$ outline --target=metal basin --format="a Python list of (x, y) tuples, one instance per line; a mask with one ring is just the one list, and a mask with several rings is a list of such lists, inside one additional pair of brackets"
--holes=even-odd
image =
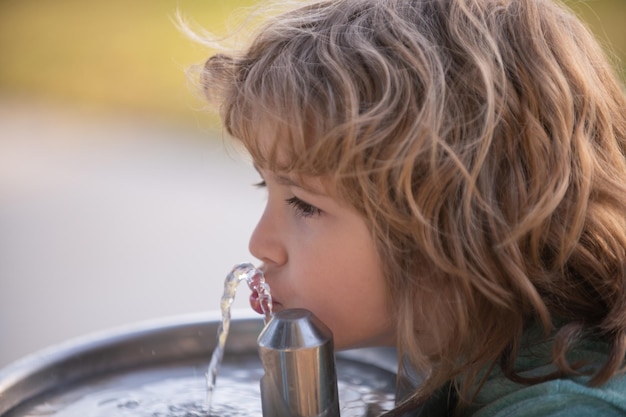
[[(177, 317), (142, 323), (88, 336), (50, 348), (15, 362), (0, 371), (0, 417), (46, 416), (75, 417), (101, 417), (144, 416), (154, 417), (235, 416), (262, 416), (259, 383), (263, 370), (257, 352), (257, 337), (264, 324), (257, 314), (238, 312), (232, 322), (222, 367), (220, 371), (209, 415), (205, 404), (206, 388), (205, 375), (212, 351), (216, 345), (216, 335), (221, 318), (217, 312), (208, 314)], [(343, 417), (376, 415), (393, 407), (397, 361), (395, 353), (392, 349), (361, 349), (339, 353), (336, 359), (341, 413)]]

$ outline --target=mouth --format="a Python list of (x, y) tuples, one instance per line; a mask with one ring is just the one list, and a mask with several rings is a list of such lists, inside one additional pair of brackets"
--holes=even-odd
[[(269, 311), (269, 305), (267, 304), (268, 300), (264, 299), (261, 299), (257, 290), (252, 290), (252, 292), (249, 299), (251, 308), (259, 314), (263, 315), (264, 311)], [(274, 312), (279, 308), (281, 304), (273, 299), (271, 307), (273, 312)]]

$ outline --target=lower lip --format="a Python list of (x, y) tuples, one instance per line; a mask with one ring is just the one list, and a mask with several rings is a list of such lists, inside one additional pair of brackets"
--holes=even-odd
[[(263, 310), (261, 306), (261, 302), (259, 298), (258, 292), (254, 291), (253, 291), (249, 299), (250, 305), (253, 310), (259, 314), (264, 315)], [(272, 302), (272, 309), (273, 311), (277, 308), (275, 307), (280, 304), (276, 302)]]

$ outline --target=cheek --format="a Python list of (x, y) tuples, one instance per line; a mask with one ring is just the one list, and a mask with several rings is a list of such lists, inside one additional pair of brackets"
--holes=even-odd
[(364, 300), (354, 300), (343, 302), (343, 308), (337, 309), (324, 309), (320, 310), (321, 319), (332, 329), (336, 349), (340, 350), (358, 347), (382, 345), (392, 345), (395, 341), (393, 334), (395, 328), (387, 305), (373, 300), (371, 304)]
[(334, 262), (334, 270), (326, 271), (328, 279), (319, 279), (315, 299), (302, 300), (316, 304), (311, 306), (316, 315), (332, 329), (337, 349), (359, 346), (383, 344), (389, 344), (389, 335), (394, 329), (386, 286), (382, 272), (377, 263), (370, 260), (358, 264), (338, 262)]
[(385, 280), (378, 254), (368, 230), (362, 222), (353, 217), (348, 219), (344, 217), (341, 222), (329, 223), (322, 226), (318, 223), (310, 230), (301, 230), (298, 234), (298, 239), (289, 242), (289, 288), (283, 287), (283, 293), (288, 290), (290, 294), (286, 299), (287, 307), (303, 307), (309, 309), (333, 331), (336, 347), (340, 349), (361, 346), (387, 344), (392, 344), (390, 335), (394, 328)]

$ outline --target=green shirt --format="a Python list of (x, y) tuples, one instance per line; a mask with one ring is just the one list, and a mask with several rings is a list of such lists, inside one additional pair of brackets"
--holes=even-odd
[[(597, 387), (590, 387), (586, 384), (589, 376), (579, 376), (553, 380), (532, 385), (526, 385), (513, 382), (506, 378), (498, 368), (491, 373), (470, 407), (462, 413), (463, 417), (607, 417), (626, 416), (626, 376), (622, 374), (616, 375), (604, 385)], [(516, 371), (522, 376), (528, 377), (545, 375), (554, 370), (554, 366), (549, 364), (551, 342), (543, 342), (523, 351), (516, 362)], [(602, 343), (587, 342), (576, 347), (568, 358), (573, 364), (578, 359), (585, 358), (590, 363), (603, 364), (606, 359), (606, 345)], [(427, 402), (422, 413), (417, 413), (416, 416), (449, 416), (449, 396), (441, 393)]]

